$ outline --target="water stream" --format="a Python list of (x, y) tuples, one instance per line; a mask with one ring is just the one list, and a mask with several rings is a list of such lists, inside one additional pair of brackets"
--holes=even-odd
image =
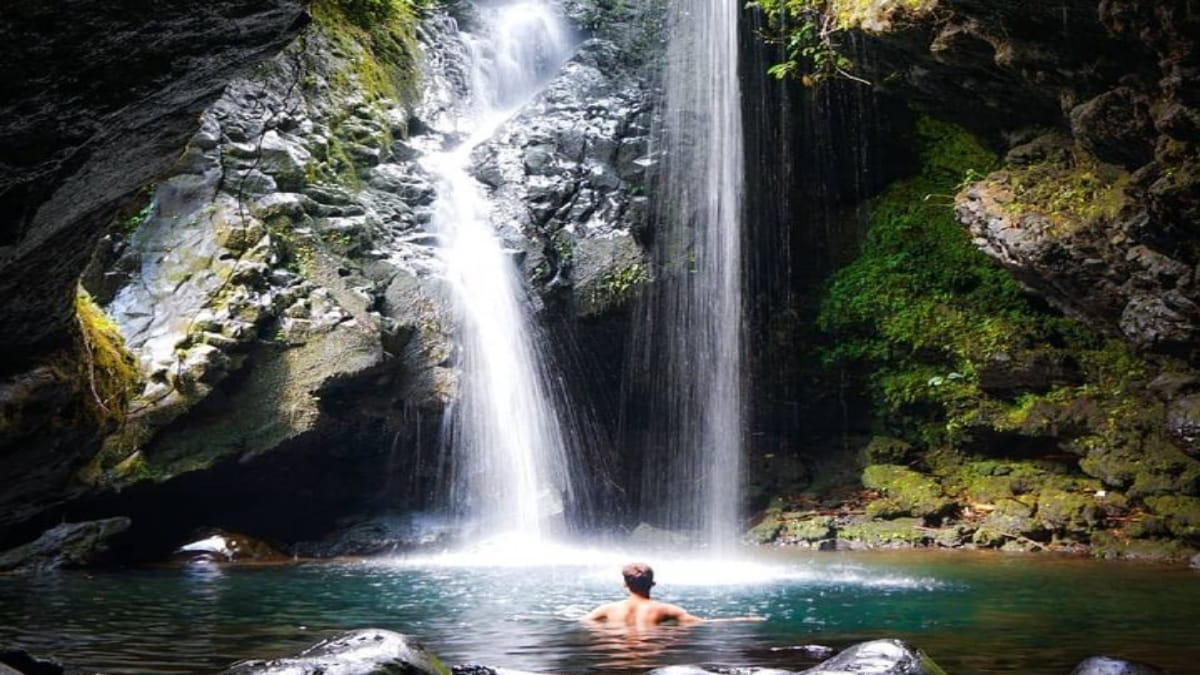
[(471, 98), (459, 126), (469, 136), (453, 148), (424, 157), (423, 166), (434, 176), (438, 187), (432, 226), (442, 237), (441, 256), (459, 316), (462, 380), (447, 439), (458, 467), (454, 499), (483, 531), (538, 540), (563, 517), (563, 498), (573, 489), (568, 480), (566, 443), (540, 353), (519, 274), (491, 219), (491, 206), (481, 185), (469, 173), (472, 151), (494, 133), (565, 62), (573, 47), (570, 34), (553, 5), (536, 0), (479, 7), (481, 32), (461, 34), (469, 50)]
[(649, 466), (643, 473), (642, 504), (648, 518), (668, 528), (698, 530), (702, 541), (714, 549), (731, 546), (740, 532), (739, 509), (742, 479), (744, 375), (741, 226), (744, 166), (737, 35), (739, 3), (726, 0), (671, 0), (668, 10), (668, 51), (664, 78), (665, 96), (657, 141), (664, 167), (661, 187), (657, 193), (656, 267), (660, 277), (635, 331), (640, 331), (639, 367), (650, 374), (632, 405), (649, 405), (648, 431), (642, 441)]

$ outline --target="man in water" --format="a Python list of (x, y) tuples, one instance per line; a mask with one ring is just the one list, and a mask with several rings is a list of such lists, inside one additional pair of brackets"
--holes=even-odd
[(691, 614), (679, 606), (650, 599), (650, 588), (655, 585), (652, 567), (643, 563), (629, 563), (622, 568), (625, 586), (629, 593), (626, 599), (599, 606), (586, 616), (584, 620), (605, 622), (611, 625), (621, 625), (633, 627), (646, 627), (672, 621), (681, 625), (685, 625), (706, 622), (729, 621), (762, 621), (764, 617), (743, 617), (719, 619), (705, 619)]

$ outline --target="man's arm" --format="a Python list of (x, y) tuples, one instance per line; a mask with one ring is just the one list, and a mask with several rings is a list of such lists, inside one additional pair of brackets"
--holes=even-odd
[(657, 622), (661, 622), (667, 620), (672, 620), (681, 625), (688, 625), (705, 622), (707, 620), (689, 613), (681, 607), (667, 603), (662, 603), (659, 607), (659, 617)]

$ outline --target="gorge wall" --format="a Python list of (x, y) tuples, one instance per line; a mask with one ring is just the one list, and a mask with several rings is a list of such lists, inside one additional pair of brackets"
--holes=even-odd
[[(206, 524), (245, 529), (286, 543), (319, 536), (348, 514), (445, 508), (448, 460), (440, 445), (443, 415), (458, 386), (454, 322), (429, 223), (437, 189), (420, 158), (459, 141), (456, 122), (470, 103), (470, 31), (486, 30), (469, 3), (445, 3), (413, 11), (403, 2), (377, 14), (352, 3), (317, 1), (309, 7), (312, 23), (271, 44), (279, 53), (232, 82), (175, 146), (181, 153), (120, 177), (135, 183), (87, 221), (91, 234), (75, 248), (96, 252), (88, 267), (58, 281), (80, 317), (92, 317), (75, 358), (85, 369), (56, 374), (63, 404), (101, 409), (90, 428), (60, 409), (30, 420), (46, 399), (22, 374), (6, 396), (6, 409), (23, 424), (6, 425), (5, 460), (20, 484), (4, 493), (4, 539), (16, 541), (65, 516), (74, 519), (120, 513), (133, 517), (132, 537), (145, 555), (159, 555), (187, 529)], [(643, 248), (651, 100), (646, 63), (658, 38), (651, 6), (636, 8), (575, 1), (563, 5), (583, 43), (550, 84), (474, 154), (474, 174), (491, 192), (503, 239), (527, 280), (561, 359), (579, 367), (562, 385), (602, 399), (588, 377), (614, 369), (592, 360), (597, 349), (621, 359), (624, 307), (647, 277)], [(606, 485), (615, 403), (585, 425), (592, 436), (588, 482)], [(79, 438), (51, 434), (58, 426), (77, 430)], [(59, 459), (48, 471), (48, 445)]]
[[(911, 145), (919, 149), (918, 166), (869, 204), (868, 228), (858, 255), (833, 277), (813, 318), (823, 330), (807, 358), (816, 379), (842, 395), (844, 428), (852, 433), (841, 459), (853, 458), (849, 481), (862, 493), (842, 505), (873, 523), (864, 540), (888, 543), (1089, 549), (1098, 554), (1179, 557), (1195, 550), (1199, 466), (1194, 440), (1195, 238), (1196, 104), (1185, 83), (1196, 81), (1195, 11), (1179, 3), (1070, 2), (1051, 4), (950, 2), (801, 4), (825, 8), (836, 37), (813, 50), (837, 46), (845, 61), (833, 61), (920, 114)], [(812, 542), (833, 539), (859, 526), (854, 516), (836, 517), (810, 493), (771, 508), (811, 515), (764, 520), (765, 536)]]

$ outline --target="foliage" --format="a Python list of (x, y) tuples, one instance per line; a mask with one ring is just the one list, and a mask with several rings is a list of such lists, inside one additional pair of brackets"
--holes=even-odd
[(885, 30), (899, 16), (920, 14), (933, 7), (933, 0), (751, 0), (747, 6), (761, 11), (766, 18), (768, 27), (761, 37), (784, 48), (785, 60), (771, 67), (768, 72), (777, 78), (798, 77), (810, 87), (833, 76), (863, 81), (853, 74), (853, 63), (845, 56), (842, 44), (846, 32), (852, 29)]
[[(1075, 353), (1096, 392), (1115, 402), (1123, 382), (1137, 374), (1140, 362), (1118, 344), (1104, 341), (1079, 324), (1036, 307), (1006, 271), (973, 246), (951, 209), (952, 194), (996, 166), (996, 158), (962, 129), (927, 118), (917, 124), (923, 150), (920, 173), (893, 185), (872, 204), (868, 231), (858, 258), (834, 276), (822, 304), (817, 325), (831, 337), (833, 346), (822, 351), (827, 366), (856, 367), (868, 372), (877, 415), (889, 433), (930, 445), (954, 440), (965, 428), (982, 420), (995, 428), (1021, 426), (1034, 401), (1028, 397), (1012, 402), (991, 400), (979, 389), (978, 373), (994, 356), (1055, 345)], [(1073, 394), (1053, 391), (1036, 397), (1037, 401), (1061, 406)]]
[(601, 278), (596, 281), (590, 293), (591, 304), (600, 311), (623, 304), (643, 285), (650, 279), (645, 266), (635, 263), (606, 272)]
[(79, 287), (76, 294), (75, 308), (79, 332), (75, 359), (76, 379), (84, 389), (84, 399), (91, 416), (104, 426), (109, 426), (123, 421), (139, 381), (138, 369), (132, 356), (125, 347), (123, 338), (118, 328), (83, 288)]
[(154, 185), (147, 185), (138, 191), (131, 203), (122, 209), (118, 217), (118, 232), (125, 237), (130, 236), (148, 220), (152, 214), (155, 204), (153, 199), (154, 195)]

